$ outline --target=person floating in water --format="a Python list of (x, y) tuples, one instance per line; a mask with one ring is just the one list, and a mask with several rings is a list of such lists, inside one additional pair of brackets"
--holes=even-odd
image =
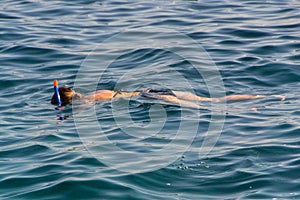
[[(128, 92), (124, 91), (104, 90), (98, 90), (92, 94), (87, 96), (84, 96), (70, 88), (62, 87), (58, 89), (62, 105), (71, 104), (74, 100), (78, 99), (82, 100), (87, 103), (92, 103), (95, 101), (106, 101), (121, 98), (126, 98), (138, 96), (146, 97), (147, 98), (158, 99), (178, 105), (196, 108), (200, 109), (204, 107), (199, 106), (196, 102), (203, 102), (207, 101), (214, 102), (230, 101), (247, 100), (264, 98), (269, 97), (264, 95), (249, 95), (247, 94), (226, 96), (218, 98), (209, 98), (196, 95), (191, 93), (167, 89), (165, 90), (160, 90), (150, 89), (142, 91)], [(56, 105), (58, 104), (56, 96), (55, 97), (55, 93), (52, 98), (51, 103)], [(280, 98), (281, 101), (285, 100), (285, 97), (280, 95), (270, 95), (271, 97)]]

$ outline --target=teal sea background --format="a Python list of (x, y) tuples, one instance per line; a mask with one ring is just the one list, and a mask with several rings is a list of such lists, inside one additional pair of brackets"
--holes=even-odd
[[(0, 50), (1, 54), (0, 93), (0, 199), (157, 199), (300, 199), (300, 99), (300, 2), (296, 0), (266, 0), (262, 1), (250, 0), (241, 1), (231, 0), (209, 1), (199, 0), (165, 1), (161, 0), (139, 1), (107, 1), (85, 0), (68, 1), (22, 0), (2, 0), (0, 6)], [(192, 143), (189, 148), (173, 162), (161, 168), (145, 172), (123, 174), (107, 165), (88, 151), (86, 140), (82, 141), (74, 120), (74, 112), (80, 112), (80, 108), (67, 106), (65, 110), (59, 111), (50, 102), (53, 91), (53, 80), (58, 78), (60, 85), (73, 86), (78, 72), (85, 60), (102, 42), (123, 31), (147, 27), (153, 30), (163, 28), (175, 30), (191, 38), (203, 48), (219, 69), (227, 94), (258, 94), (265, 95), (280, 94), (286, 97), (285, 102), (275, 98), (258, 99), (249, 101), (228, 102), (224, 125), (222, 132), (212, 150), (204, 156), (199, 155), (201, 145), (205, 138), (211, 119), (210, 110), (200, 110), (200, 118), (192, 118), (188, 120), (199, 125), (194, 138), (183, 137), (174, 139), (179, 147), (190, 139)], [(135, 76), (122, 82), (126, 90), (141, 89), (146, 78), (145, 88), (150, 88), (152, 82), (156, 88), (162, 81), (175, 82), (165, 69), (164, 65), (169, 65), (189, 80), (196, 94), (206, 96), (210, 95), (201, 76), (197, 75), (189, 63), (164, 49), (148, 49), (139, 48), (129, 51), (113, 63), (108, 69), (99, 62), (98, 69), (93, 69), (95, 73), (106, 72), (99, 82), (98, 88), (113, 89), (122, 75), (132, 70), (140, 70), (140, 76)], [(149, 122), (149, 110), (154, 106), (165, 109), (168, 119), (161, 134), (134, 143), (132, 138), (115, 125), (111, 102), (99, 102), (95, 104), (96, 117), (103, 129), (92, 133), (105, 136), (126, 150), (146, 153), (161, 147), (171, 141), (182, 119), (180, 107), (175, 105), (164, 105), (151, 99), (135, 99), (130, 102), (130, 113), (136, 123)], [(58, 113), (68, 115), (68, 119), (60, 122), (57, 118)], [(161, 154), (156, 162), (165, 162), (165, 157)], [(182, 89), (178, 83), (173, 89)], [(84, 88), (79, 92), (87, 94)], [(153, 74), (152, 66), (157, 66)], [(110, 50), (104, 51), (109, 56)], [(96, 127), (90, 127), (92, 132)], [(142, 37), (137, 33), (136, 38)], [(93, 145), (92, 138), (89, 145)]]

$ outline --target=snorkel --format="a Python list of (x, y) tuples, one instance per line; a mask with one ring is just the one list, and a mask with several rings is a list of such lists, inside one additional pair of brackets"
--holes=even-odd
[(54, 93), (56, 101), (58, 106), (61, 106), (62, 103), (60, 97), (58, 87), (58, 81), (56, 80), (55, 79), (53, 84), (54, 86)]
[[(64, 106), (63, 108), (59, 92), (58, 81), (56, 80), (55, 79), (53, 83), (54, 89), (54, 94), (58, 107), (54, 108), (57, 110), (64, 110)], [(66, 119), (65, 115), (63, 114), (58, 114), (57, 117), (58, 115), (58, 119), (62, 121)], [(57, 123), (59, 123), (58, 121)]]

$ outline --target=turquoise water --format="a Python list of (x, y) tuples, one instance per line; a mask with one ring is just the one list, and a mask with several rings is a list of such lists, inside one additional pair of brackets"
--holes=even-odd
[[(300, 2), (295, 0), (279, 1), (116, 1), (19, 1), (3, 0), (0, 6), (1, 31), (0, 36), (1, 66), (0, 131), (0, 199), (273, 199), (300, 199), (300, 158), (300, 113), (299, 109), (300, 77)], [(135, 90), (149, 88), (168, 88), (192, 91), (199, 95), (211, 96), (210, 83), (223, 84), (226, 94), (261, 94), (265, 95), (280, 94), (286, 96), (286, 101), (270, 98), (239, 102), (228, 102), (225, 109), (222, 104), (200, 104), (211, 108), (200, 110), (171, 105), (153, 99), (141, 98), (127, 99), (110, 102), (99, 102), (94, 105), (71, 105), (59, 112), (50, 102), (53, 90), (52, 85), (54, 79), (58, 79), (60, 85), (77, 86), (81, 93), (88, 94), (95, 83), (97, 88)], [(208, 57), (197, 56), (200, 50), (191, 48), (191, 44), (181, 45), (180, 34), (185, 35), (207, 51)], [(214, 62), (223, 81), (219, 83), (212, 66), (206, 68), (208, 62)], [(104, 65), (118, 50), (127, 47), (109, 66)], [(169, 39), (174, 46), (173, 50), (180, 47), (179, 54), (163, 45)], [(108, 151), (109, 141), (120, 148), (121, 152)], [(210, 125), (220, 129), (220, 135), (208, 132)], [(77, 75), (85, 65), (90, 71), (84, 76)], [(68, 119), (62, 122), (57, 119), (58, 114), (70, 115)], [(117, 34), (131, 30), (129, 37), (124, 39)], [(103, 59), (94, 60), (92, 55), (100, 52)], [(152, 39), (158, 48), (149, 48)], [(190, 88), (186, 88), (180, 78), (187, 81)], [(198, 68), (192, 65), (191, 60), (200, 63)], [(178, 31), (173, 35), (160, 30)], [(172, 148), (165, 152), (167, 144), (172, 144)], [(109, 39), (111, 46), (102, 46)], [(207, 138), (213, 140), (203, 146)], [(190, 57), (182, 57), (181, 52)], [(212, 90), (220, 92), (220, 87)], [(179, 126), (186, 123), (186, 127)]]

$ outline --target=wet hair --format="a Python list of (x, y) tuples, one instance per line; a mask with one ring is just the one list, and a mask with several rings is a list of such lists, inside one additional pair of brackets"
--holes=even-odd
[[(70, 88), (60, 87), (59, 90), (59, 94), (61, 99), (62, 105), (64, 105), (72, 103), (72, 100), (76, 98), (76, 99), (81, 98), (81, 94), (77, 93), (72, 89)], [(55, 95), (53, 95), (51, 101), (51, 103), (57, 105), (57, 101), (56, 100)]]

